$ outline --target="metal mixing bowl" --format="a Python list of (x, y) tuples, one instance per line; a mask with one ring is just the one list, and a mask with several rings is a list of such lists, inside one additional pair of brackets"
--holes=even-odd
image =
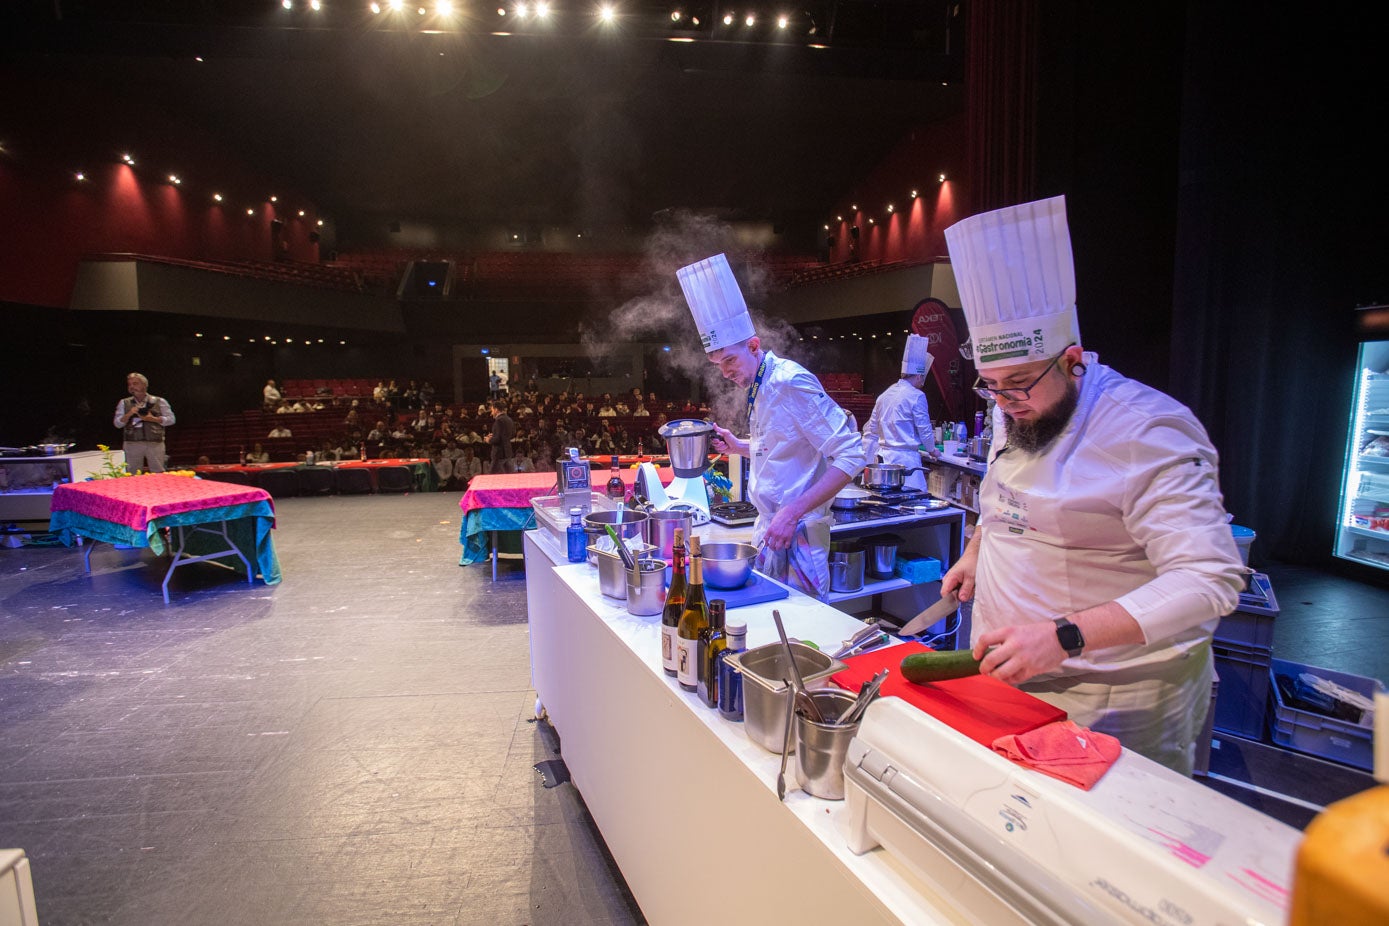
[(749, 543), (710, 543), (702, 545), (703, 574), (706, 586), (721, 589), (732, 589), (739, 588), (746, 584), (750, 576), (757, 549)]

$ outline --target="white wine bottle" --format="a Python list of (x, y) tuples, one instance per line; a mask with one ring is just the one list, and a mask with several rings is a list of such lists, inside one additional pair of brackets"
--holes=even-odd
[(690, 577), (686, 592), (685, 606), (677, 628), (677, 679), (683, 689), (693, 692), (697, 690), (700, 669), (698, 657), (698, 640), (700, 632), (709, 626), (708, 608), (702, 574), (702, 561), (699, 538), (692, 536), (689, 543), (690, 567)]

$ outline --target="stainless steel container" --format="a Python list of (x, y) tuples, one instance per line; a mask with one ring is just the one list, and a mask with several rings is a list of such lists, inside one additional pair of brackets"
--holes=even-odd
[(832, 592), (849, 592), (863, 589), (866, 561), (865, 549), (857, 542), (836, 541), (831, 543), (829, 558), (829, 566)]
[[(844, 779), (844, 766), (850, 743), (859, 727), (858, 723), (839, 725), (818, 723), (798, 713), (795, 720), (796, 766), (797, 776), (801, 789), (812, 796), (829, 800), (843, 800), (845, 796)], [(809, 693), (826, 720), (834, 720), (850, 709), (856, 701), (855, 694), (837, 690), (823, 690)]]
[[(590, 544), (587, 551), (597, 564), (598, 570), (600, 592), (605, 596), (625, 601), (628, 592), (627, 583), (628, 571), (616, 550), (602, 550)], [(654, 549), (647, 544), (633, 551), (633, 556), (648, 556)]]
[(582, 523), (591, 543), (594, 538), (606, 535), (606, 526), (611, 525), (615, 527), (619, 536), (626, 540), (643, 534), (645, 523), (649, 516), (643, 512), (620, 508), (615, 510), (593, 511), (583, 516)]
[(751, 576), (753, 563), (757, 554), (757, 548), (747, 543), (709, 543), (702, 545), (703, 575), (706, 586), (715, 589), (735, 589), (743, 587)]
[(688, 511), (658, 511), (647, 512), (648, 519), (644, 525), (644, 540), (656, 548), (656, 555), (669, 560), (673, 559), (673, 543), (675, 531), (682, 528), (687, 543), (692, 533), (693, 525), (692, 517)]
[(661, 437), (666, 441), (667, 449), (674, 475), (680, 478), (693, 478), (701, 475), (707, 467), (710, 442), (714, 434), (712, 425), (703, 419), (677, 419), (664, 424), (659, 430)]
[(891, 577), (894, 573), (897, 551), (903, 539), (895, 534), (879, 534), (860, 540), (866, 551), (866, 573), (877, 578)]
[[(792, 689), (785, 680), (791, 673), (781, 642), (777, 642), (748, 650), (730, 657), (729, 661), (743, 678), (745, 732), (751, 740), (771, 752), (781, 754), (787, 728), (787, 703), (792, 697)], [(832, 675), (846, 668), (845, 664), (816, 649), (794, 641), (791, 647), (807, 688), (816, 689), (828, 687)]]
[(639, 580), (634, 582), (633, 572), (625, 570), (627, 609), (629, 613), (639, 616), (661, 615), (665, 604), (666, 592), (664, 573), (668, 563), (664, 560), (646, 557), (638, 560), (640, 571)]

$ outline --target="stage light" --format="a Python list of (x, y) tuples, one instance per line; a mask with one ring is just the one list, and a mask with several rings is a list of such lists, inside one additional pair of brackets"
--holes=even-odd
[(859, 206), (856, 204), (851, 204), (851, 211), (855, 212), (855, 213), (859, 211)]
[(438, 16), (447, 18), (452, 16), (454, 12), (454, 6), (451, 0), (439, 0), (436, 4), (436, 12)]
[(303, 210), (299, 210), (297, 214), (300, 218), (305, 216), (305, 211)]
[(726, 13), (723, 18), (723, 24), (726, 26), (731, 26), (734, 20), (733, 14), (729, 13)]
[(615, 17), (615, 9), (610, 5), (605, 5), (601, 7), (599, 15), (601, 21), (609, 23), (613, 21)]
[(756, 16), (752, 13), (748, 13), (744, 21), (746, 27), (751, 28), (755, 25), (756, 21)]
[(938, 179), (942, 183), (946, 182), (947, 178), (945, 173), (940, 173)]
[(896, 210), (893, 204), (889, 203), (886, 207), (887, 214), (891, 214)]
[(918, 190), (914, 189), (910, 191), (910, 196), (913, 200), (918, 198)]
[(320, 12), (322, 8), (321, 0), (310, 0), (309, 4), (310, 8), (313, 12)]
[(86, 179), (85, 173), (82, 171), (78, 171), (73, 175), (77, 181), (85, 181)]
[(683, 17), (683, 12), (679, 9), (675, 9), (670, 13), (670, 18), (673, 23), (678, 23), (682, 21)]
[(278, 200), (277, 196), (272, 193), (269, 197), (269, 202), (276, 203)]
[(254, 216), (255, 212), (254, 208), (247, 208), (246, 212), (248, 216)]
[(516, 3), (515, 10), (516, 16), (521, 19), (526, 18), (529, 14), (529, 6), (524, 2)]
[(404, 0), (390, 0), (389, 7), (394, 12), (403, 12)]
[(788, 17), (784, 15), (779, 15), (777, 21), (777, 25), (778, 29), (786, 29), (789, 22)]
[(320, 219), (316, 221), (317, 226), (321, 227), (324, 225), (324, 221)]
[(181, 185), (181, 180), (178, 176), (174, 174), (170, 174), (168, 177), (168, 181), (173, 185)]
[(844, 220), (842, 215), (837, 215), (836, 217), (836, 221), (842, 223)]
[(497, 14), (502, 17), (506, 16), (506, 12), (505, 8), (499, 7), (497, 10)]
[(369, 6), (370, 11), (373, 15), (377, 15), (381, 12), (381, 8), (380, 4), (376, 2), (372, 2)]
[(121, 155), (121, 160), (131, 167), (135, 166), (135, 161), (133, 157), (129, 153), (125, 153)]
[(541, 0), (535, 4), (537, 5), (535, 9), (537, 17), (542, 18), (548, 17), (550, 10), (550, 6), (547, 0)]
[(223, 196), (219, 193), (215, 193), (211, 196), (214, 201), (219, 203), (223, 201)]
[(198, 63), (203, 63), (204, 59), (202, 56), (195, 56), (194, 60)]
[(876, 224), (876, 220), (872, 217), (871, 216), (868, 218), (868, 222), (871, 226), (872, 225)]
[(293, 0), (282, 0), (281, 5), (283, 9), (288, 10), (293, 10)]

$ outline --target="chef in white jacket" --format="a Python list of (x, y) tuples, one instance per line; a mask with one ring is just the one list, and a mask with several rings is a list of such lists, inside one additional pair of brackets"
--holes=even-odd
[(943, 580), (943, 590), (972, 601), (972, 642), (983, 671), (1061, 707), (1080, 725), (1114, 735), (1127, 747), (1187, 775), (1193, 768), (1195, 745), (1209, 705), (1212, 680), (1211, 636), (1220, 617), (1233, 610), (1247, 573), (1235, 548), (1217, 479), (1217, 455), (1202, 426), (1182, 404), (1099, 363), (1095, 354), (1081, 350), (1075, 304), (1075, 281), (1063, 196), (971, 217), (947, 229), (946, 236), (970, 334), (979, 394), (996, 400), (993, 449), (980, 492), (980, 520), (964, 554)]
[(842, 408), (829, 398), (816, 377), (802, 366), (762, 348), (744, 300), (724, 254), (720, 254), (679, 269), (677, 277), (693, 315), (709, 360), (718, 366), (722, 376), (746, 390), (749, 438), (744, 440), (715, 423), (714, 449), (749, 457), (749, 498), (758, 510), (753, 539), (760, 549), (755, 566), (760, 572), (793, 585), (822, 600), (830, 591), (828, 560), (831, 520), (828, 512), (834, 496), (862, 470), (865, 462), (861, 439)]
[(926, 376), (934, 357), (928, 352), (929, 338), (910, 333), (904, 350), (901, 368), (901, 378), (879, 396), (863, 433), (865, 453), (869, 462), (880, 457), (883, 463), (902, 465), (917, 472), (907, 472), (902, 487), (926, 491), (926, 477), (921, 470), (920, 446), (934, 447), (933, 429), (927, 401), (923, 391)]

